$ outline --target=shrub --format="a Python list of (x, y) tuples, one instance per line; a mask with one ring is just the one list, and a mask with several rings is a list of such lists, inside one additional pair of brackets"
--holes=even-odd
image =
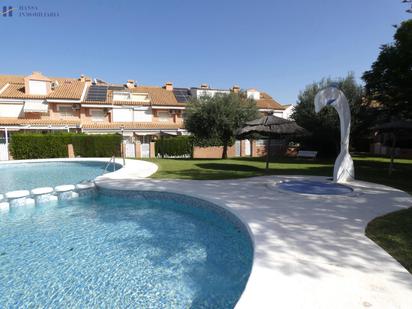
[(121, 136), (117, 134), (95, 135), (88, 135), (80, 133), (52, 133), (48, 134), (32, 133), (14, 133), (10, 141), (11, 153), (15, 159), (30, 159), (51, 158), (68, 157), (67, 148), (67, 144), (73, 144), (75, 155), (83, 157), (108, 157), (114, 154), (120, 156), (120, 150)]
[(76, 156), (87, 157), (108, 157), (113, 155), (120, 156), (120, 146), (122, 138), (121, 135), (117, 134), (91, 135), (77, 134), (73, 136), (72, 142), (74, 150)]
[(67, 157), (67, 146), (70, 142), (70, 138), (69, 134), (47, 134), (49, 135), (39, 134), (25, 133), (21, 134), (13, 134), (11, 140), (10, 139), (11, 153), (15, 159), (29, 159), (48, 158)]
[(190, 156), (192, 155), (193, 147), (193, 141), (192, 137), (188, 136), (178, 136), (176, 137), (163, 137), (157, 141), (156, 140), (155, 147), (155, 152), (159, 155), (164, 155), (169, 157)]

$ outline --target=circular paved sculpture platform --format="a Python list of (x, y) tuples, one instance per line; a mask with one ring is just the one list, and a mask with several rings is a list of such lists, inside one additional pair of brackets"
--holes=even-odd
[(291, 181), (286, 181), (278, 183), (278, 187), (281, 189), (298, 193), (320, 195), (346, 195), (352, 193), (353, 189), (347, 186), (340, 184), (330, 182), (326, 182), (309, 180), (289, 180)]

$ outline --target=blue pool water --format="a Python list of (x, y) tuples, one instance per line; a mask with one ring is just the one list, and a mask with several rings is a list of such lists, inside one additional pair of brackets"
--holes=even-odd
[(151, 192), (127, 193), (100, 192), (97, 196), (34, 207), (18, 207), (0, 215), (0, 308), (189, 308), (233, 308), (245, 287), (251, 268), (253, 251), (250, 239), (245, 229), (234, 216), (207, 202), (176, 194)]
[(352, 193), (353, 189), (347, 186), (340, 184), (330, 182), (326, 182), (305, 180), (293, 180), (289, 181), (285, 181), (278, 184), (278, 186), (282, 189), (298, 193), (310, 194), (323, 195), (343, 195)]
[[(47, 162), (25, 163), (17, 163), (0, 165), (0, 193), (17, 190), (28, 190), (40, 187), (52, 187), (65, 184), (75, 184), (85, 180), (90, 180), (95, 178), (103, 173), (107, 162), (98, 162), (94, 161), (86, 162), (77, 162), (71, 161), (73, 162)], [(122, 165), (116, 164), (115, 169), (119, 169)], [(109, 166), (110, 171), (113, 171), (113, 165)]]

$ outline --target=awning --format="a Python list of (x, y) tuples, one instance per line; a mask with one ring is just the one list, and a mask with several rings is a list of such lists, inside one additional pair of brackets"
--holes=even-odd
[(173, 136), (177, 136), (178, 134), (178, 132), (176, 131), (162, 131), (164, 130), (160, 131), (160, 134)]
[(48, 105), (46, 101), (32, 101), (28, 100), (27, 102), (26, 100), (23, 109), (24, 112), (28, 112), (47, 113), (48, 111)]

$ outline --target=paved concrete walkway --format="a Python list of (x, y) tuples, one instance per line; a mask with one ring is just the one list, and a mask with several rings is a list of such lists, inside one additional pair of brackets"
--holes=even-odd
[(352, 184), (356, 192), (350, 196), (321, 196), (305, 195), (279, 191), (274, 182), (287, 179), (325, 179), (321, 177), (281, 177), (270, 176), (238, 180), (204, 181), (164, 180), (140, 179), (133, 177), (121, 179), (97, 179), (98, 186), (123, 190), (129, 189), (170, 191), (199, 197), (230, 209), (242, 219), (250, 227), (255, 247), (255, 253), (252, 272), (245, 290), (236, 308), (260, 309), (265, 308), (402, 308), (408, 309), (412, 308), (412, 275), (382, 249), (364, 235), (365, 226), (371, 219), (386, 213), (412, 206), (412, 197), (401, 191), (379, 185), (357, 181)]
[[(115, 162), (124, 166), (122, 168), (114, 172), (104, 174), (96, 178), (97, 181), (107, 179), (105, 180), (124, 179), (139, 179), (148, 177), (156, 172), (159, 167), (155, 164), (150, 162), (139, 160), (127, 159), (123, 162), (123, 158), (116, 158)], [(106, 162), (110, 159), (105, 157)]]

